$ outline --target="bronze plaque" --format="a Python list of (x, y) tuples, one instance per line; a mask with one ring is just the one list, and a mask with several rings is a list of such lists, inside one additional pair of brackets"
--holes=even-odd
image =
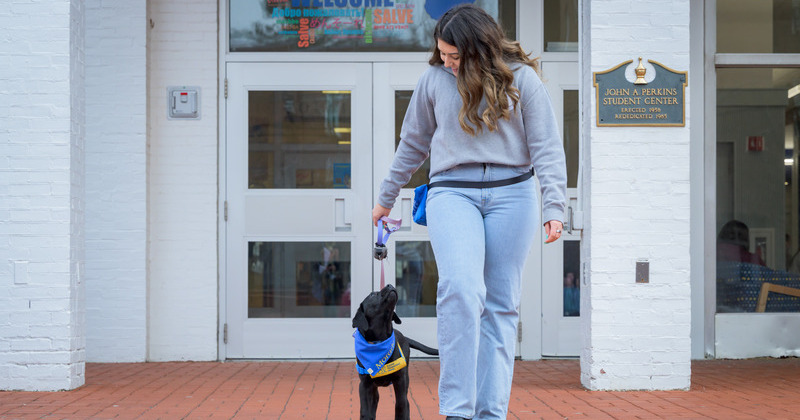
[(594, 82), (597, 104), (597, 126), (685, 126), (685, 89), (688, 83), (687, 72), (676, 71), (652, 60), (647, 60), (655, 69), (655, 78), (649, 82), (645, 81), (646, 71), (640, 56), (638, 65), (635, 70), (636, 80), (632, 83), (625, 78), (625, 69), (633, 60), (626, 61), (608, 70), (594, 73)]

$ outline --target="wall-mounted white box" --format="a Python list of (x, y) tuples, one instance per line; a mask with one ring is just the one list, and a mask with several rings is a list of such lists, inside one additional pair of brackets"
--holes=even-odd
[(200, 87), (194, 86), (172, 86), (167, 88), (167, 114), (168, 119), (200, 119)]

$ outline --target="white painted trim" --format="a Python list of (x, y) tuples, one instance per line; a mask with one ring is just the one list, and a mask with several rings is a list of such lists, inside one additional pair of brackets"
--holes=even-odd
[(800, 54), (714, 54), (714, 63), (717, 68), (734, 67), (796, 67), (800, 66)]
[(592, 86), (593, 79), (591, 67), (591, 0), (578, 0), (579, 50), (578, 54), (579, 100), (579, 132), (580, 136), (579, 157), (580, 161), (579, 184), (579, 205), (583, 213), (581, 251), (581, 287), (583, 291), (580, 298), (581, 328), (582, 347), (580, 356), (581, 374), (581, 382), (590, 377), (591, 373), (590, 355), (587, 343), (590, 337), (591, 329), (591, 305), (589, 304), (591, 262), (591, 253), (590, 242), (587, 238), (590, 227), (591, 203), (591, 178), (589, 169), (591, 164), (591, 132), (593, 120), (592, 110), (592, 101), (594, 97)]
[(689, 90), (690, 109), (689, 114), (690, 136), (690, 185), (692, 186), (690, 194), (690, 230), (696, 233), (690, 236), (690, 257), (692, 262), (690, 270), (691, 304), (691, 359), (701, 359), (705, 358), (705, 333), (706, 329), (704, 309), (705, 289), (705, 259), (704, 255), (705, 232), (703, 227), (704, 215), (704, 195), (706, 190), (704, 180), (704, 133), (706, 121), (704, 114), (705, 79), (703, 75), (704, 61), (704, 38), (703, 2), (690, 2), (690, 51)]
[[(542, 358), (542, 293), (541, 284), (543, 278), (541, 253), (542, 245), (535, 239), (522, 273), (521, 302), (526, 302), (520, 306), (519, 320), (521, 327), (518, 333), (522, 335), (522, 340), (518, 342), (518, 354), (522, 360), (538, 360)], [(542, 0), (534, 0), (532, 1), (517, 1), (517, 37), (523, 49), (527, 52), (532, 52), (534, 56), (542, 56)], [(523, 26), (521, 16), (532, 16)]]
[(705, 135), (703, 164), (704, 170), (704, 210), (703, 227), (704, 243), (703, 249), (704, 277), (704, 312), (705, 338), (704, 343), (706, 356), (713, 358), (716, 352), (715, 338), (716, 290), (716, 134), (716, 70), (714, 64), (714, 52), (716, 48), (716, 0), (707, 0), (705, 4), (705, 23), (704, 74), (705, 78), (704, 95), (704, 110), (705, 120), (703, 130)]
[[(532, 52), (534, 57), (543, 55), (543, 5), (542, 0), (533, 0), (527, 1), (517, 0), (517, 37), (523, 49), (527, 52)], [(524, 25), (521, 16), (530, 16), (532, 19), (525, 21)]]
[(218, 27), (218, 106), (218, 158), (217, 162), (218, 180), (218, 238), (217, 242), (218, 278), (218, 328), (217, 335), (218, 351), (217, 360), (224, 361), (227, 357), (227, 345), (224, 340), (224, 327), (227, 321), (226, 313), (227, 305), (227, 295), (226, 291), (227, 283), (227, 264), (226, 253), (227, 233), (225, 215), (225, 204), (227, 197), (226, 178), (227, 160), (226, 149), (227, 141), (226, 130), (227, 101), (225, 97), (226, 63), (224, 57), (228, 47), (228, 35), (227, 31), (228, 13), (228, 0), (219, 0), (218, 7), (219, 22)]
[(715, 315), (716, 328), (716, 357), (722, 359), (738, 359), (760, 357), (769, 357), (800, 356), (800, 335), (787, 332), (800, 330), (800, 313), (725, 313)]
[(547, 62), (578, 62), (578, 52), (545, 52), (541, 54), (541, 60)]
[(342, 52), (333, 52), (329, 53), (321, 52), (296, 52), (274, 53), (242, 52), (227, 53), (227, 43), (223, 58), (227, 63), (236, 62), (255, 62), (259, 63), (268, 62), (272, 63), (285, 62), (365, 62), (373, 63), (376, 62), (413, 62), (422, 61), (427, 62), (430, 57), (430, 52), (354, 52), (350, 53)]

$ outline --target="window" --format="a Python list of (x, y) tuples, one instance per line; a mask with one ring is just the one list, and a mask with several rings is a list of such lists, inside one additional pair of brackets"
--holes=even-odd
[(351, 91), (249, 91), (248, 96), (248, 189), (265, 189), (280, 188), (297, 189), (350, 188), (351, 159)]
[(800, 183), (797, 178), (800, 164), (800, 68), (719, 68), (717, 74), (717, 312), (800, 312)]
[(578, 52), (578, 0), (546, 0), (543, 5), (544, 23), (544, 46), (546, 52)]
[[(432, 32), (437, 20), (446, 11), (463, 0), (248, 0), (229, 0), (229, 47), (231, 52), (285, 52), (296, 51), (341, 52), (428, 52), (433, 45)], [(509, 36), (515, 38), (516, 30), (516, 0), (475, 0), (474, 4), (480, 6), (498, 20)]]
[(767, 0), (753, 1), (731, 0), (717, 0), (717, 52), (722, 53), (800, 53), (800, 2), (793, 0)]

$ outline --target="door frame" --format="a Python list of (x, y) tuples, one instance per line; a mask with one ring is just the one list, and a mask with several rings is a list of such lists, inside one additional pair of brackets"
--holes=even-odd
[[(226, 183), (227, 165), (227, 99), (227, 81), (224, 76), (227, 64), (235, 62), (248, 63), (294, 62), (299, 63), (352, 62), (428, 62), (429, 52), (363, 53), (241, 53), (230, 53), (228, 46), (228, 0), (219, 0), (218, 7), (220, 22), (218, 33), (219, 44), (217, 73), (223, 77), (218, 77), (218, 145), (218, 249), (218, 341), (218, 360), (227, 360), (227, 272), (227, 209), (225, 199), (227, 195)], [(518, 355), (524, 360), (537, 360), (542, 358), (541, 346), (542, 336), (541, 320), (542, 302), (541, 287), (530, 287), (542, 283), (541, 254), (544, 239), (534, 241), (523, 274), (524, 281), (522, 287), (522, 298), (527, 304), (520, 312), (520, 335), (536, 338), (529, 346), (520, 346), (518, 341)], [(543, 0), (517, 0), (516, 23), (518, 39), (527, 51), (535, 51), (542, 61), (555, 62), (566, 61), (579, 63), (578, 53), (548, 53), (543, 50)], [(581, 97), (589, 92), (584, 85), (580, 85), (579, 90)], [(523, 20), (530, 24), (522, 25)], [(581, 17), (579, 12), (579, 30)], [(585, 128), (582, 122), (581, 129)]]
[[(582, 231), (575, 219), (581, 218), (582, 199), (580, 146), (580, 124), (578, 124), (578, 160), (574, 163), (578, 165), (577, 184), (574, 188), (567, 188), (567, 197), (564, 231), (560, 240), (552, 244), (544, 246), (542, 252), (542, 345), (542, 356), (565, 357), (577, 357), (580, 352), (580, 317), (563, 317), (563, 293), (564, 245), (566, 241), (582, 241)], [(567, 62), (547, 62), (542, 64), (542, 74), (553, 104), (563, 142), (565, 136), (564, 91), (579, 91), (579, 69), (577, 63)], [(578, 279), (583, 282), (585, 277), (579, 272)], [(545, 266), (544, 261), (552, 262)], [(553, 283), (557, 278), (559, 283)]]

